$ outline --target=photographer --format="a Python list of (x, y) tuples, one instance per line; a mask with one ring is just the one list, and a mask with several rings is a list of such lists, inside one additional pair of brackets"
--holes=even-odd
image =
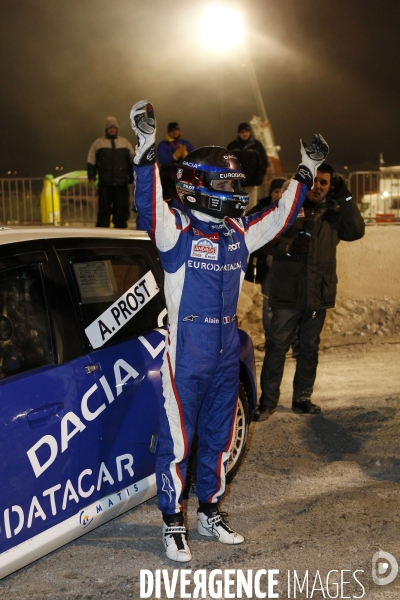
[(293, 388), (292, 410), (297, 413), (316, 414), (322, 409), (311, 400), (317, 370), (320, 335), (324, 322), (327, 308), (333, 308), (335, 303), (337, 279), (336, 272), (336, 248), (340, 240), (353, 241), (362, 238), (364, 234), (364, 223), (356, 203), (341, 177), (336, 177), (330, 165), (323, 163), (318, 167), (313, 187), (307, 194), (306, 200), (292, 227), (276, 241), (272, 264), (270, 297), (269, 304), (272, 310), (271, 332), (267, 343), (261, 377), (262, 394), (257, 416), (260, 421), (267, 419), (277, 408), (286, 355), (295, 331), (298, 326), (298, 353)]

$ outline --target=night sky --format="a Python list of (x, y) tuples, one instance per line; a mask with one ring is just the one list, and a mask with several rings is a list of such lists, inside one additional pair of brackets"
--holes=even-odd
[[(242, 49), (231, 50), (226, 53), (202, 48), (197, 41), (198, 25), (206, 0), (19, 0), (1, 0), (1, 128), (0, 177), (5, 177), (8, 170), (18, 170), (18, 176), (42, 176), (46, 173), (56, 174), (55, 166), (64, 166), (64, 172), (85, 168), (88, 149), (92, 141), (103, 134), (105, 117), (113, 114), (119, 121), (120, 133), (136, 145), (129, 121), (130, 108), (138, 99), (147, 98), (154, 103), (158, 126), (158, 140), (164, 138), (168, 121), (179, 121), (183, 134), (195, 147), (210, 144), (225, 145), (235, 137), (238, 123), (250, 120), (257, 107)], [(243, 0), (236, 3), (246, 21), (248, 49), (252, 56), (267, 113), (272, 125), (284, 170), (291, 171), (299, 161), (299, 137), (310, 140), (314, 132), (321, 132), (332, 146), (329, 161), (340, 172), (346, 164), (350, 169), (378, 169), (380, 151), (387, 165), (400, 164), (399, 121), (399, 95), (400, 33), (398, 1), (393, 0)]]

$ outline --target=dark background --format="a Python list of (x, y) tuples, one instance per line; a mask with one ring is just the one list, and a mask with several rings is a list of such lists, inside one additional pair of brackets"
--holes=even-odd
[[(0, 112), (1, 126), (0, 177), (5, 177), (8, 170), (18, 170), (18, 176), (41, 176), (62, 165), (65, 172), (86, 167), (87, 152), (92, 141), (103, 134), (105, 117), (112, 114), (119, 120), (120, 134), (135, 142), (129, 119), (130, 108), (138, 99), (147, 98), (154, 103), (158, 124), (158, 141), (164, 137), (167, 122), (178, 120), (184, 135), (196, 146), (211, 144), (225, 145), (235, 137), (237, 125), (258, 113), (243, 52), (239, 49), (225, 53), (200, 47), (196, 40), (199, 22), (206, 0), (43, 0), (1, 0), (0, 38), (2, 42)], [(243, 0), (235, 3), (246, 19), (248, 48), (253, 59), (268, 116), (272, 125), (284, 170), (293, 170), (299, 159), (299, 138), (311, 139), (312, 133), (321, 132), (331, 145), (330, 161), (339, 172), (346, 166), (350, 169), (378, 169), (380, 151), (387, 165), (400, 164), (399, 129), (399, 9), (397, 0)]]

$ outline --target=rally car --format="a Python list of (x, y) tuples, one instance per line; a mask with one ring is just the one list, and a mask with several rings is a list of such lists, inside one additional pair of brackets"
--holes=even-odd
[[(155, 463), (162, 392), (160, 372), (166, 332), (166, 312), (163, 291), (163, 275), (156, 249), (144, 232), (107, 229), (38, 228), (0, 229), (0, 453), (1, 457), (0, 518), (0, 578), (5, 576), (155, 495)], [(239, 329), (241, 343), (240, 384), (236, 429), (231, 451), (228, 480), (236, 473), (244, 453), (249, 423), (254, 413), (256, 401), (254, 353), (250, 338)]]

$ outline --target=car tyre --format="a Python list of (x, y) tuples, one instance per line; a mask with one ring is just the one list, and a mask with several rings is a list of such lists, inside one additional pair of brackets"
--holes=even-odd
[(241, 382), (239, 388), (237, 411), (236, 416), (234, 433), (230, 451), (231, 453), (228, 463), (226, 479), (227, 483), (231, 482), (237, 473), (243, 459), (245, 452), (250, 419), (249, 414), (249, 404), (247, 395)]

